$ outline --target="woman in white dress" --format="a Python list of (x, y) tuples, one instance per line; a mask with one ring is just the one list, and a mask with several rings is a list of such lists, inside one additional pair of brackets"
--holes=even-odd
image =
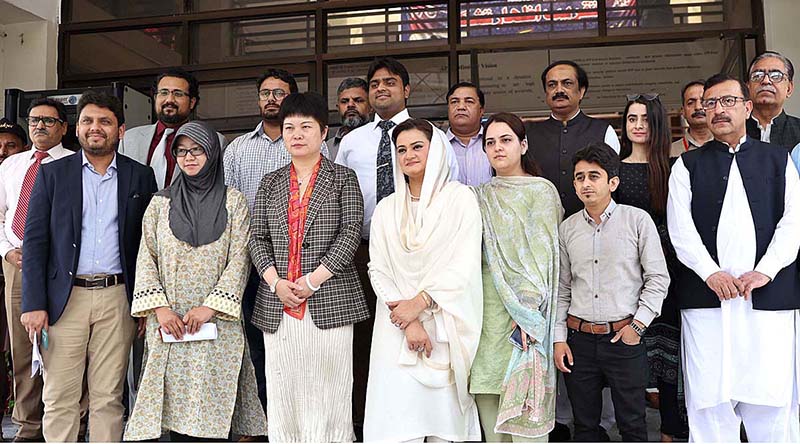
[(395, 192), (381, 201), (376, 208), (371, 222), (369, 275), (378, 299), (371, 354), (364, 429), (364, 441), (476, 441), (481, 435), (476, 406), (467, 386), (469, 373), (479, 342), (482, 318), (481, 245), (481, 215), (477, 201), (468, 187), (451, 180), (445, 153), (446, 139), (443, 133), (425, 120), (411, 119), (395, 127), (393, 139), (396, 148), (393, 162)]

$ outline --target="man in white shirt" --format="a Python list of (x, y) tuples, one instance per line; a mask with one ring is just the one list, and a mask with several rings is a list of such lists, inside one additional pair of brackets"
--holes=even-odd
[(32, 346), (26, 330), (20, 322), (22, 297), (21, 283), (22, 279), (22, 245), (28, 201), (40, 165), (74, 154), (62, 146), (61, 141), (67, 131), (67, 111), (62, 103), (46, 98), (33, 101), (28, 110), (29, 133), (33, 149), (13, 155), (0, 164), (0, 254), (3, 258), (3, 270), (5, 278), (5, 302), (13, 365), (15, 404), (12, 421), (19, 426), (15, 441), (42, 441), (41, 421), (43, 413), (41, 405), (42, 387), (41, 375), (31, 378), (31, 360)]
[(672, 143), (670, 151), (670, 157), (677, 157), (685, 152), (699, 148), (707, 142), (714, 139), (708, 128), (705, 111), (702, 107), (702, 97), (704, 89), (704, 80), (694, 80), (683, 86), (681, 95), (682, 101), (681, 114), (688, 126), (685, 131), (684, 136)]
[(670, 178), (667, 213), (669, 234), (678, 258), (687, 268), (676, 272), (675, 280), (679, 306), (681, 310), (683, 363), (687, 410), (691, 442), (737, 442), (742, 421), (750, 442), (800, 442), (800, 424), (798, 420), (797, 339), (796, 311), (800, 306), (800, 278), (796, 261), (800, 247), (800, 180), (785, 148), (747, 137), (745, 124), (753, 106), (745, 83), (724, 73), (708, 78), (704, 85), (703, 104), (714, 140), (695, 150), (684, 153), (674, 164)]
[[(369, 100), (375, 115), (373, 121), (353, 130), (342, 139), (335, 162), (348, 167), (356, 172), (364, 200), (364, 218), (362, 230), (362, 243), (356, 253), (355, 262), (370, 311), (374, 316), (376, 299), (367, 272), (367, 265), (369, 261), (368, 243), (371, 218), (377, 204), (383, 198), (394, 192), (393, 185), (393, 146), (391, 139), (394, 127), (410, 118), (406, 103), (410, 94), (409, 75), (404, 65), (392, 57), (383, 57), (373, 61), (368, 70)], [(353, 415), (357, 438), (361, 438), (365, 401), (373, 318), (354, 325), (353, 355), (354, 359)], [(452, 147), (448, 145), (448, 160), (451, 171), (451, 180), (457, 180), (459, 176), (457, 163)]]

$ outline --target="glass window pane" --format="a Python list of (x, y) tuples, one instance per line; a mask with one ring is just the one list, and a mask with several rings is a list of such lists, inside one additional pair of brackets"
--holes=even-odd
[(597, 11), (596, 2), (580, 0), (533, 0), (525, 2), (513, 2), (505, 0), (489, 0), (487, 1), (467, 1), (460, 4), (461, 37), (466, 40), (477, 38), (508, 38), (513, 36), (538, 35), (542, 38), (552, 38), (549, 33), (557, 33), (559, 38), (565, 37), (565, 34), (590, 35), (597, 35)]
[(310, 54), (314, 53), (315, 23), (314, 16), (307, 16), (244, 20), (228, 22), (201, 24), (193, 27), (193, 60), (198, 63), (212, 63), (262, 57), (267, 54), (279, 52), (286, 56), (285, 51), (291, 51), (292, 55)]
[[(407, 69), (409, 73), (411, 92), (407, 103), (409, 107), (442, 104), (446, 103), (445, 97), (449, 87), (448, 80), (448, 62), (446, 57), (427, 57), (412, 59), (400, 59)], [(328, 66), (328, 105), (330, 110), (336, 110), (336, 92), (340, 82), (349, 77), (360, 77), (365, 79), (370, 61), (365, 62), (332, 64)]]
[(412, 45), (416, 43), (428, 43), (432, 40), (442, 40), (446, 43), (447, 35), (447, 4), (434, 4), (414, 6), (330, 13), (327, 19), (328, 33), (328, 47), (335, 47), (339, 50), (345, 50), (350, 47), (355, 49), (363, 45), (394, 46), (398, 44)]
[[(645, 34), (651, 32), (680, 31), (700, 28), (704, 30), (721, 29), (751, 26), (750, 20), (750, 6), (749, 1), (733, 0), (606, 0), (609, 34)], [(736, 3), (736, 14), (729, 14)]]
[(312, 3), (316, 0), (192, 0), (192, 10), (198, 12), (246, 8), (251, 7), (255, 7), (279, 5), (287, 4), (308, 3)]
[(183, 12), (184, 0), (138, 0), (134, 1), (128, 0), (72, 0), (70, 18), (72, 22), (104, 20), (120, 19), (178, 14)]
[(170, 66), (177, 66), (182, 64), (182, 55), (179, 50), (181, 36), (180, 27), (163, 27), (134, 30), (84, 34), (74, 34), (69, 36), (69, 71), (74, 74), (81, 73), (91, 73), (121, 71)]
[[(216, 130), (225, 134), (238, 132), (242, 133), (253, 130), (259, 121), (260, 115), (258, 104), (257, 89), (255, 85), (256, 79), (229, 82), (207, 83), (200, 84), (200, 103), (197, 108), (197, 118), (209, 122)], [(299, 92), (308, 92), (308, 76), (296, 76)], [(228, 141), (233, 140), (229, 136)]]

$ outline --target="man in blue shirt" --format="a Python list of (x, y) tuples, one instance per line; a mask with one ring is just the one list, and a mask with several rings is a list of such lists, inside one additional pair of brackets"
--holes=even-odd
[(122, 437), (124, 407), (122, 403), (123, 387), (130, 349), (137, 328), (130, 311), (143, 213), (157, 187), (153, 170), (115, 151), (125, 129), (122, 105), (116, 97), (90, 90), (83, 94), (78, 104), (77, 134), (82, 149), (77, 153), (41, 166), (31, 191), (24, 233), (22, 295), (22, 321), (33, 343), (39, 342), (44, 366), (42, 399), (44, 403), (43, 432), (46, 441), (76, 441), (78, 436), (80, 401), (85, 369), (89, 395), (92, 441), (119, 442)]

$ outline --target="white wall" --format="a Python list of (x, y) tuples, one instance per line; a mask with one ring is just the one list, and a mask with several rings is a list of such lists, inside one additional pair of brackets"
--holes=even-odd
[[(797, 38), (796, 28), (800, 20), (800, 0), (763, 0), (765, 15), (766, 44), (768, 50), (775, 50), (780, 52), (791, 60), (795, 67), (795, 88), (800, 87), (800, 74), (796, 72), (800, 69), (800, 42)], [(800, 92), (796, 91), (788, 101), (785, 108), (788, 114), (800, 115)]]
[(0, 23), (0, 117), (5, 113), (4, 93), (6, 88), (16, 88), (27, 90), (53, 89), (57, 87), (58, 31), (60, 0), (9, 0), (0, 2), (3, 10), (18, 8), (29, 14), (20, 16), (27, 17), (24, 22)]

